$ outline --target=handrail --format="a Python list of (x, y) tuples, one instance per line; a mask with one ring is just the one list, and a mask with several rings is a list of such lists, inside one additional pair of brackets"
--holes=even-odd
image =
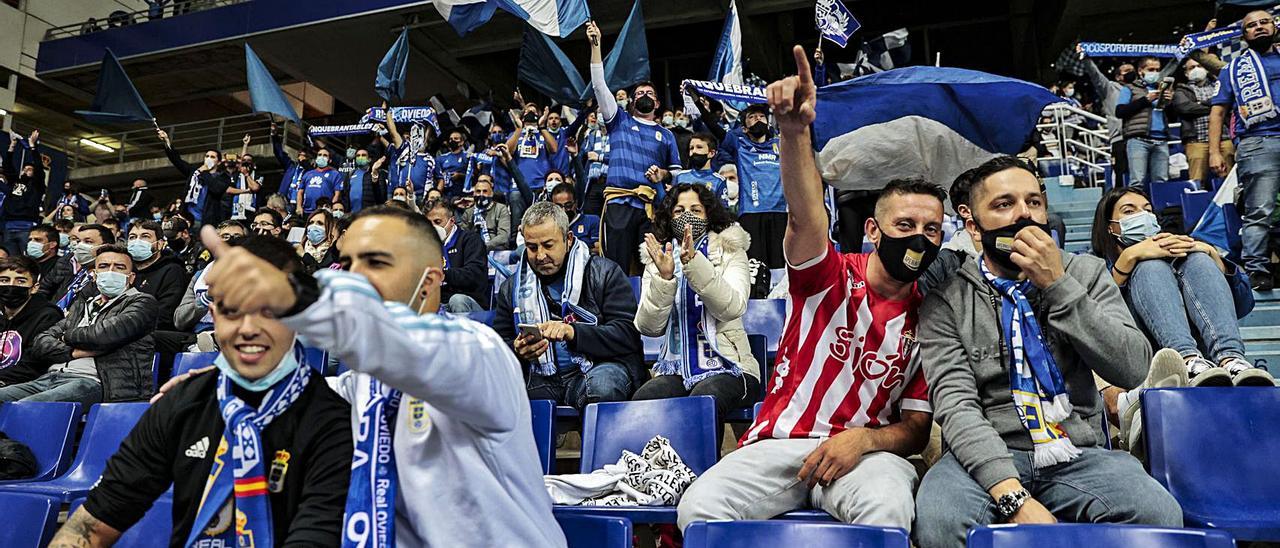
[(47, 29), (43, 41), (87, 34), (113, 28), (125, 27), (149, 21), (241, 3), (249, 0), (160, 0), (157, 5), (151, 5), (149, 8), (130, 12), (122, 10), (116, 10), (100, 19), (94, 18), (79, 22)]

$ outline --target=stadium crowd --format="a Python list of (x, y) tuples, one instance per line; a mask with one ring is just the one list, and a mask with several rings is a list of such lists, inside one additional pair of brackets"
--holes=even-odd
[[(692, 483), (678, 503), (678, 528), (703, 520), (758, 520), (805, 508), (821, 509), (841, 522), (906, 528), (921, 548), (961, 546), (970, 527), (994, 523), (1108, 522), (1180, 527), (1180, 504), (1142, 468), (1139, 404), (1144, 388), (1180, 386), (1275, 386), (1271, 375), (1248, 359), (1238, 324), (1259, 292), (1273, 290), (1276, 198), (1280, 190), (1280, 118), (1251, 116), (1229, 63), (1199, 53), (1169, 67), (1152, 58), (1121, 64), (1108, 75), (1088, 60), (1089, 105), (1108, 117), (1118, 171), (1130, 180), (1104, 194), (1092, 223), (1092, 253), (1069, 254), (1054, 239), (1049, 199), (1036, 166), (1010, 155), (978, 162), (953, 182), (883, 175), (883, 190), (860, 198), (867, 215), (840, 216), (870, 243), (835, 241), (811, 135), (817, 88), (805, 50), (795, 47), (796, 75), (768, 85), (767, 101), (738, 111), (695, 92), (696, 113), (662, 104), (652, 83), (614, 91), (605, 82), (598, 29), (590, 22), (592, 107), (574, 114), (520, 97), (510, 119), (477, 134), (460, 125), (399, 124), (388, 115), (384, 133), (288, 151), (274, 122), (270, 140), (283, 173), (279, 182), (262, 180), (248, 151), (205, 150), (200, 164), (188, 163), (161, 129), (156, 136), (187, 188), (181, 199), (161, 204), (141, 178), (119, 202), (105, 193), (91, 203), (72, 181), (47, 209), (38, 131), (8, 150), (4, 163), (4, 258), (0, 259), (0, 401), (153, 402), (52, 545), (114, 541), (171, 488), (174, 545), (231, 545), (251, 534), (297, 545), (336, 546), (357, 539), (395, 545), (562, 546), (528, 424), (530, 399), (582, 410), (594, 403), (711, 395), (720, 432), (731, 413), (759, 406), (737, 446)], [(1243, 196), (1243, 264), (1236, 265), (1216, 247), (1162, 227), (1143, 183), (1168, 180), (1168, 124), (1180, 120), (1191, 178), (1205, 184), (1237, 165)], [(742, 319), (749, 304), (773, 292), (788, 300), (786, 323), (772, 365), (758, 361)], [(1243, 18), (1244, 39), (1267, 74), (1280, 75), (1272, 15), (1260, 10)], [(216, 364), (157, 385), (152, 369), (186, 352), (219, 352)], [(327, 351), (333, 364), (306, 366), (303, 344)], [(662, 341), (656, 359), (646, 359), (644, 336)], [(934, 444), (925, 474), (912, 460)], [(1074, 101), (1077, 81), (1054, 86)], [(1109, 422), (1122, 449), (1110, 450)], [(491, 326), (469, 319), (489, 311)]]

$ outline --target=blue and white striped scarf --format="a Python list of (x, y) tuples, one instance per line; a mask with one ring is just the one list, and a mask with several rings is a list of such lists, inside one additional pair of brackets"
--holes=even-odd
[[(585, 281), (590, 253), (586, 245), (580, 240), (574, 239), (566, 257), (564, 285), (560, 303), (561, 317), (565, 323), (580, 323), (584, 325), (596, 325), (597, 317), (578, 305)], [(528, 262), (527, 255), (522, 253), (521, 260), (514, 274), (512, 297), (515, 324), (538, 324), (551, 320), (541, 281)], [(557, 345), (551, 345), (550, 351), (542, 353), (534, 367), (534, 373), (541, 376), (555, 375), (559, 370), (555, 356)], [(571, 351), (571, 359), (585, 373), (594, 365), (589, 358)]]
[(361, 410), (359, 426), (356, 431), (352, 469), (343, 522), (343, 548), (388, 547), (395, 545), (395, 503), (397, 495), (398, 481), (396, 461), (393, 449), (394, 429), (402, 394), (372, 376), (369, 380), (369, 399)]
[[(729, 374), (740, 378), (742, 374), (739, 365), (722, 354), (718, 349), (716, 319), (707, 313), (701, 299), (689, 284), (682, 261), (677, 258), (675, 262), (675, 276), (678, 284), (673, 307), (670, 314), (661, 352), (653, 370), (656, 375), (682, 375), (685, 389), (690, 389), (699, 381), (718, 374)], [(697, 248), (703, 255), (707, 255), (710, 236), (704, 236)], [(680, 257), (680, 242), (676, 239), (674, 257)]]
[(979, 260), (982, 275), (1002, 295), (1001, 328), (1005, 345), (1010, 351), (1009, 371), (1011, 392), (1020, 420), (1031, 436), (1034, 445), (1033, 464), (1036, 469), (1070, 461), (1082, 453), (1073, 444), (1058, 424), (1070, 416), (1072, 408), (1063, 377), (1043, 339), (1043, 333), (1032, 308), (1024, 293), (1031, 285), (1030, 280), (1017, 281), (997, 277), (989, 271), (984, 261)]
[(1261, 56), (1254, 50), (1248, 49), (1228, 64), (1228, 82), (1234, 95), (1238, 114), (1246, 128), (1278, 116), (1269, 85), (1268, 76), (1262, 63)]

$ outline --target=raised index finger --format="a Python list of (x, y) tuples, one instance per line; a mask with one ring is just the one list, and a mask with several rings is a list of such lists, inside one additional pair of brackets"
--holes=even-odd
[(813, 85), (811, 69), (803, 47), (796, 44), (793, 48), (793, 53), (799, 78), (802, 85)]

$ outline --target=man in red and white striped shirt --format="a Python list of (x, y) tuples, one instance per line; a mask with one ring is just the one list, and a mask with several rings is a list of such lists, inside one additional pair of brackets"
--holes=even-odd
[(741, 446), (693, 483), (679, 505), (678, 523), (683, 528), (693, 521), (724, 519), (765, 519), (807, 506), (822, 509), (844, 522), (910, 529), (914, 515), (913, 491), (918, 476), (906, 457), (919, 452), (927, 444), (932, 416), (916, 343), (917, 310), (922, 298), (915, 282), (937, 255), (942, 237), (944, 190), (924, 180), (893, 180), (883, 190), (865, 230), (877, 251), (870, 254), (838, 254), (830, 242), (821, 179), (815, 163), (809, 126), (815, 118), (816, 91), (802, 47), (794, 48), (798, 75), (771, 84), (766, 93), (780, 129), (782, 182), (789, 209), (784, 245), (790, 288), (788, 319), (779, 347), (778, 362), (759, 416), (741, 441)]

